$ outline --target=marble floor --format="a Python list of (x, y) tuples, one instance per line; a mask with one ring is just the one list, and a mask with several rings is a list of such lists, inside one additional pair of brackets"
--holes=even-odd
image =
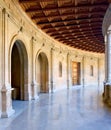
[(90, 87), (85, 88), (79, 87), (74, 87), (68, 90), (66, 90), (58, 91), (52, 94), (41, 94), (38, 101), (13, 101), (13, 106), (15, 110), (16, 111), (14, 115), (9, 118), (1, 119), (0, 120), (0, 130), (111, 130), (111, 108), (106, 107), (103, 102), (102, 99), (102, 89), (97, 89), (99, 88), (88, 86)]

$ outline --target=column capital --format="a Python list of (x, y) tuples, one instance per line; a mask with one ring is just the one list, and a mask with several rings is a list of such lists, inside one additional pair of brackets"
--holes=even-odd
[(109, 30), (108, 29), (107, 34), (111, 34), (111, 30)]
[(51, 51), (54, 51), (56, 49), (53, 47), (52, 46)]
[(111, 87), (111, 82), (107, 81), (102, 82), (105, 84), (103, 85), (110, 85)]

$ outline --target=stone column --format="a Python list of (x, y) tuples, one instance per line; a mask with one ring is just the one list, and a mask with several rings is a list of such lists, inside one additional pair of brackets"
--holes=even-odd
[(71, 83), (69, 82), (71, 82), (70, 79), (70, 54), (68, 52), (67, 57), (67, 89), (69, 89)]
[(35, 63), (34, 50), (34, 44), (37, 44), (35, 43), (36, 41), (33, 36), (31, 40), (32, 48), (32, 81), (31, 86), (32, 90), (31, 88), (32, 94), (32, 100), (34, 100), (38, 99), (38, 88), (36, 87), (38, 87), (37, 83), (35, 79)]
[(105, 39), (105, 76), (104, 89), (103, 98), (104, 96), (104, 101), (110, 105), (111, 105), (111, 33), (110, 29), (107, 33), (107, 35)]
[(53, 66), (54, 66), (53, 62), (54, 58), (53, 60), (54, 56), (54, 48), (52, 47), (50, 52), (52, 53), (50, 53), (51, 59), (51, 63), (50, 76), (50, 80), (51, 78), (50, 83), (50, 92), (53, 93), (55, 88), (54, 76), (52, 75), (54, 75), (53, 70)]
[(84, 88), (84, 55), (82, 58), (82, 84)]
[(2, 87), (1, 92), (2, 106), (1, 117), (4, 118), (11, 116), (14, 112), (13, 108), (12, 107), (12, 102), (11, 93), (12, 89), (11, 86), (8, 81), (9, 78), (8, 75), (9, 77), (8, 72), (8, 59), (7, 44), (7, 37), (8, 39), (7, 31), (7, 27), (8, 15), (5, 8), (2, 10), (2, 69), (1, 67), (2, 71)]

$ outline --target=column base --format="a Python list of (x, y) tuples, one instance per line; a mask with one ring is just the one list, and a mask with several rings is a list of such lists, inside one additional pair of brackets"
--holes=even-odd
[(51, 81), (53, 82), (49, 83), (49, 93), (54, 93), (55, 91), (55, 82)]
[(69, 88), (73, 85), (71, 85), (71, 80), (69, 80), (71, 79), (67, 80), (67, 89), (71, 89)]
[(12, 105), (12, 101), (11, 94), (13, 89), (11, 88), (10, 84), (6, 84), (8, 85), (4, 85), (4, 86), (1, 90), (1, 97), (2, 101), (1, 99), (2, 104), (1, 117), (2, 118), (6, 118), (12, 115), (15, 111), (14, 109), (13, 111)]
[(25, 90), (24, 88), (24, 93), (23, 100), (26, 101), (30, 101), (32, 96), (31, 93), (31, 91), (29, 91), (30, 85), (31, 84), (25, 84), (24, 86)]
[(67, 89), (69, 89), (70, 85), (70, 81), (68, 79), (67, 81)]
[(34, 80), (34, 83), (33, 81), (31, 85), (32, 87), (32, 98), (30, 99), (35, 100), (39, 99), (37, 87), (39, 86), (37, 84)]
[(2, 112), (1, 114), (1, 118), (7, 118), (14, 114), (15, 112), (15, 110), (13, 109), (11, 109), (5, 112)]
[(103, 101), (109, 106), (111, 106), (111, 84), (104, 84), (104, 88), (103, 97)]

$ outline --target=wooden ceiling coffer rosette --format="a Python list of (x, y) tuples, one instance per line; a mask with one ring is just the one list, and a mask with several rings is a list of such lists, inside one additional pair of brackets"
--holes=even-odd
[(36, 25), (49, 35), (58, 41), (59, 41), (64, 44), (68, 45), (72, 47), (88, 51), (96, 52), (100, 53), (104, 53), (105, 49), (104, 40), (102, 33), (102, 23), (104, 16), (109, 4), (107, 0), (19, 0), (19, 4)]

